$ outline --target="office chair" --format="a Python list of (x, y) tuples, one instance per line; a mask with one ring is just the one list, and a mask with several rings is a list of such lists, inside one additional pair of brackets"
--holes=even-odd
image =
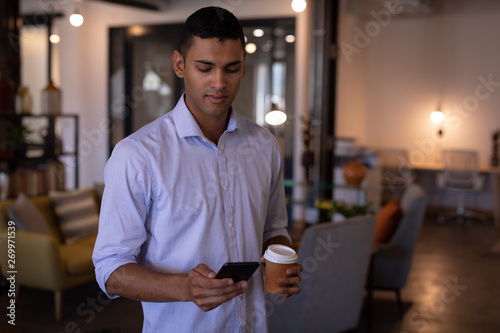
[(449, 212), (439, 217), (440, 223), (444, 223), (445, 219), (457, 218), (460, 222), (467, 218), (472, 218), (487, 222), (488, 218), (482, 214), (470, 211), (465, 209), (465, 200), (467, 196), (478, 192), (482, 190), (484, 181), (484, 176), (479, 174), (478, 159), (478, 155), (476, 151), (466, 150), (442, 150), (443, 171), (437, 177), (437, 187), (446, 191), (457, 195), (457, 207), (455, 211)]

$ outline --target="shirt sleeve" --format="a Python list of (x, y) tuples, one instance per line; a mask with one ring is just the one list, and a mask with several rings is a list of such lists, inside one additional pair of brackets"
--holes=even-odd
[(95, 268), (96, 279), (101, 289), (111, 298), (119, 297), (107, 293), (105, 284), (111, 273), (119, 267), (128, 263), (135, 263), (141, 247), (147, 236), (145, 223), (150, 205), (151, 195), (153, 188), (152, 176), (146, 159), (138, 143), (130, 139), (125, 139), (116, 145), (110, 158), (106, 165), (104, 174), (105, 186), (101, 206), (98, 234), (93, 254), (93, 260)]
[(283, 173), (283, 163), (281, 153), (278, 144), (273, 135), (273, 139), (275, 143), (273, 146), (272, 172), (273, 173), (266, 219), (266, 223), (264, 231), (264, 237), (263, 241), (265, 242), (274, 237), (279, 236), (285, 236), (291, 241), (289, 234), (286, 228), (288, 224), (284, 186)]

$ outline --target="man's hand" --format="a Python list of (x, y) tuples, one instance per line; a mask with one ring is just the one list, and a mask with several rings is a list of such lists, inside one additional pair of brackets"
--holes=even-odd
[[(301, 273), (303, 270), (303, 266), (297, 263), (291, 267), (286, 270), (287, 277), (280, 277), (277, 279), (278, 287), (276, 288), (276, 292), (283, 297), (287, 298), (295, 294), (299, 294), (300, 292)], [(261, 262), (265, 264), (266, 260), (263, 256), (260, 258)]]
[(198, 307), (204, 311), (209, 311), (245, 292), (248, 290), (248, 283), (245, 281), (241, 281), (236, 283), (231, 279), (227, 278), (223, 279), (215, 279), (216, 273), (204, 264), (199, 264), (187, 274), (187, 292), (189, 300), (195, 303)]

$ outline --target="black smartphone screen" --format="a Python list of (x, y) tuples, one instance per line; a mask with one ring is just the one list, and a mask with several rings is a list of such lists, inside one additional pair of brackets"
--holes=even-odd
[(215, 278), (219, 279), (226, 278), (230, 278), (237, 282), (242, 280), (247, 281), (252, 275), (259, 266), (259, 262), (229, 262), (224, 264), (217, 274)]

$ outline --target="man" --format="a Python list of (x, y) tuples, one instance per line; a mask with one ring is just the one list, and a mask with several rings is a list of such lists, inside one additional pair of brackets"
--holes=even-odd
[[(148, 332), (266, 332), (266, 327), (262, 275), (260, 268), (249, 281), (235, 282), (231, 279), (215, 279), (216, 272), (226, 262), (263, 261), (261, 255), (270, 243), (291, 244), (286, 229), (286, 214), (280, 150), (274, 138), (269, 132), (234, 112), (231, 106), (237, 95), (245, 70), (244, 36), (238, 21), (231, 13), (221, 8), (209, 7), (195, 12), (186, 21), (181, 39), (180, 51), (173, 51), (172, 60), (175, 73), (184, 80), (186, 91), (172, 111), (142, 128), (116, 145), (105, 171), (105, 190), (102, 202), (99, 231), (93, 256), (98, 284), (111, 297), (121, 296), (142, 301), (144, 316), (143, 331)], [(277, 292), (287, 297), (299, 292), (301, 266), (297, 265), (287, 270), (288, 278), (279, 278)]]

